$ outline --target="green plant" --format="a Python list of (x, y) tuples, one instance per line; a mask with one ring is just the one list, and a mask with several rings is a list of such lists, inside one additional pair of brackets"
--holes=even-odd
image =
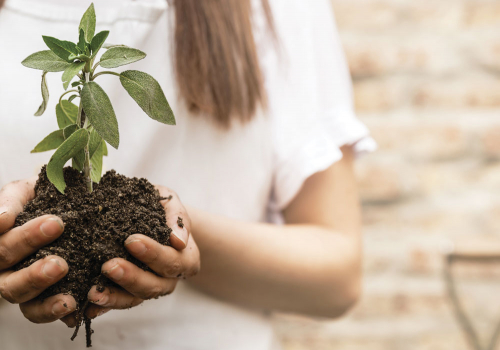
[[(63, 87), (67, 91), (62, 94), (56, 107), (56, 115), (59, 129), (51, 133), (35, 146), (31, 153), (56, 150), (47, 166), (47, 177), (62, 194), (66, 187), (63, 172), (64, 165), (72, 158), (72, 167), (84, 173), (88, 191), (92, 193), (92, 183), (100, 181), (102, 170), (103, 157), (107, 155), (107, 143), (117, 149), (119, 145), (119, 135), (118, 124), (114, 110), (109, 98), (105, 92), (94, 80), (105, 73), (118, 76), (123, 87), (149, 117), (165, 124), (175, 125), (174, 115), (158, 82), (152, 77), (144, 72), (129, 70), (119, 73), (111, 71), (96, 72), (99, 66), (103, 68), (114, 68), (138, 61), (146, 57), (145, 52), (122, 45), (104, 45), (110, 31), (102, 31), (94, 35), (96, 24), (94, 5), (92, 3), (82, 17), (79, 27), (79, 39), (77, 44), (69, 41), (62, 41), (52, 37), (43, 36), (44, 41), (50, 50), (37, 52), (27, 57), (22, 63), (26, 67), (43, 70), (41, 88), (43, 101), (34, 116), (41, 116), (47, 108), (49, 93), (46, 81), (47, 72), (62, 72)], [(97, 53), (102, 49), (108, 50), (101, 56), (99, 61), (95, 62)], [(72, 103), (75, 98), (80, 98), (79, 107)], [(72, 93), (66, 100), (62, 98)], [(67, 90), (70, 83), (73, 89)], [(71, 83), (75, 77), (79, 79)]]

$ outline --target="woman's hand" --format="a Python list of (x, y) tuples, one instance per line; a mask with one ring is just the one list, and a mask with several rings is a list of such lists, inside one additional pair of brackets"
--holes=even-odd
[[(18, 304), (25, 317), (35, 323), (48, 323), (60, 319), (71, 327), (76, 325), (75, 311), (78, 305), (73, 297), (62, 294), (50, 297), (42, 301), (33, 299), (47, 288), (62, 279), (68, 273), (68, 264), (59, 256), (49, 256), (17, 272), (10, 268), (34, 252), (58, 238), (62, 233), (64, 228), (61, 219), (52, 215), (46, 215), (32, 220), (22, 226), (13, 228), (16, 216), (23, 210), (23, 206), (34, 197), (34, 185), (36, 178), (32, 179), (14, 182), (0, 190), (0, 296), (12, 303)], [(172, 247), (164, 246), (144, 235), (132, 235), (126, 240), (125, 245), (129, 252), (150, 267), (156, 274), (144, 271), (128, 261), (119, 258), (108, 261), (102, 267), (103, 273), (123, 288), (107, 288), (99, 293), (94, 285), (89, 294), (89, 300), (92, 304), (87, 309), (87, 317), (94, 318), (112, 309), (123, 309), (138, 305), (145, 300), (168, 294), (173, 291), (179, 278), (194, 276), (199, 271), (200, 265), (199, 251), (191, 235), (191, 221), (176, 193), (164, 187), (157, 187), (162, 197), (169, 198), (162, 201), (167, 217), (167, 223), (173, 230), (170, 240)]]
[[(191, 221), (177, 194), (171, 190), (157, 185), (161, 197), (168, 198), (161, 201), (166, 213), (167, 224), (173, 230), (170, 239), (172, 246), (164, 246), (146, 236), (138, 234), (132, 235), (125, 241), (125, 246), (131, 254), (151, 268), (155, 273), (145, 271), (130, 262), (120, 258), (115, 258), (102, 265), (102, 273), (122, 288), (107, 287), (100, 293), (95, 286), (89, 291), (88, 298), (91, 303), (86, 312), (88, 317), (94, 318), (112, 309), (126, 309), (140, 304), (145, 300), (156, 298), (172, 293), (179, 279), (194, 276), (200, 270), (200, 256), (198, 248), (191, 235)], [(71, 315), (63, 319), (68, 326), (76, 326), (75, 318)]]
[(57, 239), (62, 233), (64, 228), (61, 219), (52, 215), (45, 215), (30, 221), (22, 226), (13, 228), (16, 216), (22, 211), (25, 204), (34, 197), (34, 185), (36, 178), (14, 182), (4, 187), (0, 192), (0, 295), (10, 303), (19, 304), (21, 310), (26, 318), (35, 323), (46, 323), (55, 321), (73, 312), (77, 307), (75, 299), (68, 295), (56, 295), (48, 298), (43, 301), (32, 300), (50, 286), (62, 279), (68, 273), (68, 266), (64, 259), (57, 256), (49, 256), (36, 262), (30, 266), (16, 272), (10, 269), (11, 267), (39, 249)]

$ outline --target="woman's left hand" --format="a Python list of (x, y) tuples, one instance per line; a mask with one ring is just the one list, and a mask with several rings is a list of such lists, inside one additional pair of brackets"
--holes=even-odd
[[(88, 294), (89, 304), (86, 313), (87, 317), (94, 318), (114, 309), (127, 309), (139, 305), (145, 300), (156, 298), (172, 293), (179, 279), (186, 278), (196, 275), (200, 268), (200, 256), (198, 248), (191, 234), (191, 222), (186, 210), (180, 201), (178, 195), (173, 191), (165, 187), (157, 186), (161, 197), (169, 198), (161, 201), (166, 213), (167, 224), (172, 230), (170, 238), (171, 246), (165, 246), (144, 235), (138, 234), (131, 235), (125, 242), (126, 249), (136, 258), (146, 264), (154, 273), (143, 270), (132, 263), (121, 258), (116, 258), (106, 262), (102, 267), (102, 273), (111, 280), (121, 286), (121, 288), (108, 287), (102, 292), (98, 292), (96, 286), (92, 287)], [(76, 321), (74, 313), (61, 319), (70, 327), (76, 326)]]

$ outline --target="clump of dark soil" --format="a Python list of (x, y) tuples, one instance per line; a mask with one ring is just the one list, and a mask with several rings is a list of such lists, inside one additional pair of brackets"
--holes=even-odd
[(87, 345), (91, 346), (90, 339), (90, 320), (84, 318), (84, 313), (87, 302), (87, 294), (93, 285), (97, 285), (99, 289), (115, 284), (101, 274), (101, 265), (112, 258), (120, 257), (132, 262), (145, 270), (149, 270), (147, 266), (130, 255), (124, 247), (124, 242), (131, 234), (142, 234), (168, 246), (171, 229), (167, 226), (164, 208), (160, 203), (161, 197), (152, 184), (145, 179), (129, 178), (118, 174), (113, 170), (106, 173), (99, 184), (94, 184), (94, 192), (88, 193), (83, 175), (79, 172), (68, 167), (63, 170), (67, 186), (64, 196), (48, 181), (44, 167), (40, 173), (35, 188), (35, 198), (26, 204), (23, 212), (18, 215), (15, 226), (19, 226), (34, 218), (47, 214), (58, 215), (65, 224), (64, 232), (58, 239), (16, 265), (14, 269), (18, 270), (28, 266), (38, 260), (50, 255), (56, 255), (65, 259), (69, 266), (69, 273), (61, 281), (44, 291), (38, 298), (42, 299), (61, 293), (73, 295), (79, 306), (77, 319), (79, 328), (84, 319), (86, 324), (87, 336)]

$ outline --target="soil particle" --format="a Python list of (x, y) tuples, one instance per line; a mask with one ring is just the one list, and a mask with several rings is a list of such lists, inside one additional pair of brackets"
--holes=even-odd
[(177, 221), (177, 225), (181, 228), (182, 228), (184, 227), (183, 220), (181, 217), (178, 217)]
[(41, 172), (35, 187), (35, 198), (26, 204), (23, 211), (16, 219), (15, 226), (20, 226), (32, 219), (47, 214), (58, 215), (65, 224), (64, 232), (58, 239), (17, 264), (13, 269), (20, 270), (50, 255), (56, 255), (65, 259), (69, 266), (69, 272), (61, 281), (45, 290), (38, 298), (42, 300), (50, 296), (62, 293), (72, 295), (79, 304), (77, 320), (79, 324), (85, 323), (87, 334), (87, 346), (91, 344), (91, 334), (90, 321), (83, 317), (87, 302), (87, 294), (93, 285), (97, 285), (97, 290), (102, 292), (105, 286), (117, 286), (101, 274), (101, 265), (112, 258), (123, 258), (150, 272), (148, 267), (128, 253), (124, 246), (124, 242), (131, 234), (142, 234), (168, 246), (171, 229), (167, 226), (164, 208), (160, 203), (161, 197), (152, 184), (145, 179), (129, 178), (118, 174), (113, 170), (106, 173), (99, 184), (95, 184), (93, 193), (87, 193), (84, 176), (79, 172), (68, 167), (63, 170), (67, 186), (64, 196), (47, 180), (45, 166)]

